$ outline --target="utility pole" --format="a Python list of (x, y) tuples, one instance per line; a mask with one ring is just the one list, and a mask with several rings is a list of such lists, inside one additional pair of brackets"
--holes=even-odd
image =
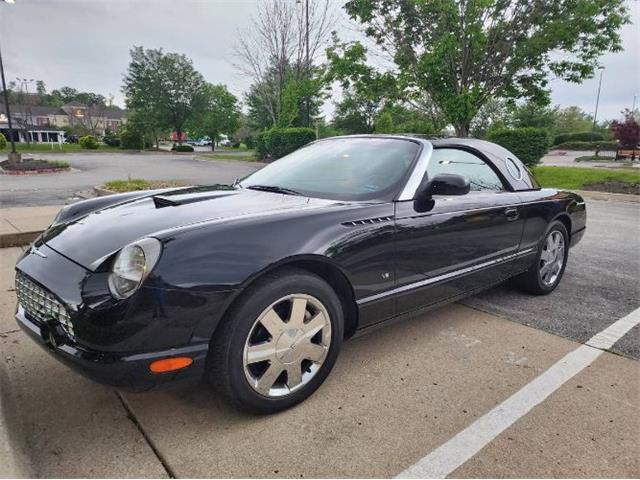
[(0, 74), (2, 82), (5, 107), (5, 110), (7, 118), (8, 128), (11, 146), (11, 151), (8, 156), (8, 160), (13, 163), (17, 163), (21, 161), (21, 155), (17, 152), (15, 147), (14, 132), (12, 124), (9, 101), (7, 88), (2, 57), (1, 50), (0, 53)]
[[(306, 58), (306, 67), (307, 81), (309, 81), (311, 75), (309, 59), (309, 0), (305, 0), (305, 30), (306, 28), (305, 36)], [(306, 102), (306, 121), (307, 127), (311, 127), (310, 120), (310, 102), (309, 95), (307, 89)]]
[(599, 81), (596, 100), (594, 115), (593, 124), (592, 130), (591, 141), (593, 141), (593, 135), (595, 131), (597, 123), (597, 117), (601, 88), (604, 69), (604, 67), (599, 67), (600, 73)]

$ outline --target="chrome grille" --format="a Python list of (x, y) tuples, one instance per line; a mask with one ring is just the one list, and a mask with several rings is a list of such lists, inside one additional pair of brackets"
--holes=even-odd
[(67, 310), (52, 294), (32, 281), (25, 275), (18, 271), (16, 274), (16, 292), (19, 304), (23, 307), (27, 314), (38, 322), (43, 323), (52, 319), (58, 321), (69, 335), (73, 337), (74, 335), (73, 325)]

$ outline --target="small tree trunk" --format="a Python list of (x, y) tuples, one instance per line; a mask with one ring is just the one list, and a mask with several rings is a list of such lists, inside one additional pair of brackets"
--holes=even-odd
[(215, 140), (212, 140), (211, 145), (211, 150), (212, 152), (215, 151)]
[(466, 121), (465, 123), (454, 125), (455, 132), (457, 137), (459, 137), (463, 138), (468, 137), (470, 128), (470, 124)]

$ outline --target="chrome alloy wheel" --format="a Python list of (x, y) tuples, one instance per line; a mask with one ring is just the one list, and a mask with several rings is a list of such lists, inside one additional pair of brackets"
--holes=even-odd
[(330, 317), (326, 308), (317, 298), (306, 294), (296, 293), (279, 299), (264, 310), (253, 324), (244, 346), (243, 363), (246, 378), (253, 389), (260, 394), (269, 397), (280, 397), (290, 394), (307, 384), (319, 370), (326, 358), (331, 342), (331, 326)]
[(564, 237), (560, 231), (554, 230), (547, 237), (540, 257), (539, 270), (541, 281), (548, 287), (554, 285), (558, 278), (563, 267), (565, 259), (565, 241)]

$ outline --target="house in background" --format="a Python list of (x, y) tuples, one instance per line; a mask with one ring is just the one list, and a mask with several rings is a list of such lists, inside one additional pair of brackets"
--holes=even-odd
[[(103, 137), (107, 129), (116, 133), (126, 122), (126, 111), (99, 106), (88, 106), (76, 101), (58, 107), (23, 105), (16, 105), (10, 106), (15, 142), (53, 142), (64, 141), (65, 129), (70, 128)], [(4, 106), (0, 106), (0, 131), (9, 141), (8, 123)]]

